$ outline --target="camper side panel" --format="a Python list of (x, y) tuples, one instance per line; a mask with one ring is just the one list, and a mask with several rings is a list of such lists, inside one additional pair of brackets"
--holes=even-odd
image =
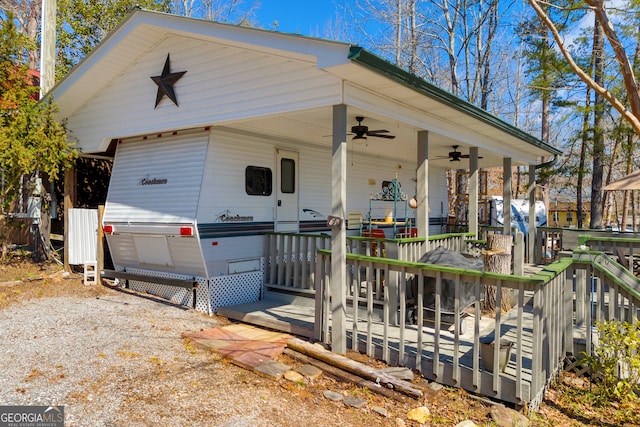
[[(248, 195), (245, 186), (245, 173), (248, 167), (268, 168), (273, 174), (272, 185), (275, 186), (275, 157), (276, 148), (298, 152), (299, 208), (300, 232), (329, 232), (326, 222), (326, 216), (331, 213), (331, 151), (329, 147), (321, 147), (304, 142), (282, 141), (214, 127), (207, 156), (197, 217), (199, 233), (208, 270), (211, 276), (215, 276), (254, 271), (260, 268), (260, 259), (263, 255), (263, 234), (274, 230), (274, 212), (276, 203), (275, 188), (264, 195)], [(347, 212), (358, 211), (365, 217), (369, 215), (370, 195), (381, 191), (383, 182), (398, 178), (407, 197), (411, 198), (415, 194), (416, 186), (414, 175), (415, 166), (400, 160), (368, 156), (362, 153), (349, 152), (347, 171)], [(438, 207), (431, 215), (438, 225), (439, 206), (447, 206), (446, 174), (444, 169), (430, 169), (430, 205)], [(409, 208), (405, 211), (403, 201), (397, 207), (397, 220), (408, 218), (415, 224), (415, 211)], [(373, 207), (372, 215), (384, 218), (387, 209), (392, 209), (392, 202)], [(440, 225), (431, 226), (430, 233), (441, 232)], [(385, 227), (387, 235), (392, 238), (392, 227)]]
[(196, 215), (209, 136), (207, 132), (185, 133), (171, 133), (167, 136), (155, 134), (149, 137), (133, 138), (120, 142), (117, 148), (105, 209), (103, 223), (112, 258), (117, 269), (133, 268), (154, 271), (185, 274), (206, 277), (207, 275), (196, 230)]
[(273, 218), (274, 194), (256, 195), (248, 195), (245, 186), (245, 174), (248, 166), (269, 169), (274, 173), (274, 146), (272, 141), (218, 129), (213, 129), (203, 175), (203, 182), (197, 214), (199, 234), (201, 238), (204, 255), (210, 276), (215, 276), (256, 271), (260, 268), (260, 259), (263, 255), (262, 236), (264, 232), (273, 231)]

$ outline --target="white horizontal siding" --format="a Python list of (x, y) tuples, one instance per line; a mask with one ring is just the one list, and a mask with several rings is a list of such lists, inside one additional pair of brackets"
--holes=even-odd
[(272, 221), (275, 193), (270, 196), (251, 196), (246, 194), (245, 183), (245, 171), (247, 166), (254, 166), (271, 168), (275, 183), (275, 155), (273, 142), (238, 134), (218, 131), (213, 130), (207, 157), (197, 217), (200, 224), (216, 222), (221, 215), (232, 216), (252, 216), (254, 221)]
[[(299, 152), (298, 176), (299, 180), (299, 217), (302, 221), (320, 219), (303, 210), (308, 209), (318, 212), (324, 216), (331, 213), (331, 151), (329, 147), (314, 146), (302, 141), (298, 144), (292, 141), (283, 142), (267, 137), (256, 137), (225, 130), (213, 129), (206, 163), (200, 203), (197, 216), (199, 224), (215, 222), (221, 214), (251, 216), (256, 221), (272, 221), (275, 204), (275, 193), (269, 197), (247, 195), (245, 189), (245, 170), (248, 165), (272, 168), (275, 186), (275, 147)], [(370, 195), (381, 191), (382, 181), (398, 178), (407, 196), (412, 198), (416, 190), (415, 167), (412, 163), (397, 159), (374, 157), (348, 150), (347, 161), (347, 211), (362, 211), (365, 216), (368, 212)], [(429, 175), (429, 200), (432, 207), (431, 217), (439, 217), (442, 203), (446, 216), (447, 198), (446, 170), (431, 167)], [(413, 218), (416, 214), (410, 209), (407, 214)], [(403, 217), (405, 212), (398, 212)]]
[(323, 219), (313, 217), (313, 215), (303, 210), (308, 209), (319, 212), (324, 215), (331, 215), (331, 151), (330, 147), (323, 148), (319, 147), (304, 147), (299, 150), (299, 171), (300, 189), (299, 193), (300, 197), (299, 202), (300, 210), (299, 217), (301, 221), (316, 220)]
[[(200, 41), (171, 35), (143, 56), (127, 70), (68, 119), (68, 126), (83, 151), (97, 151), (101, 143), (106, 144), (112, 138), (178, 128), (186, 128), (321, 106), (332, 105), (340, 102), (341, 80), (318, 69), (313, 64)], [(166, 96), (155, 109), (157, 87), (150, 77), (161, 74), (168, 53), (171, 57), (171, 72), (188, 71), (174, 86), (179, 106), (177, 108)]]
[[(194, 135), (156, 138), (123, 142), (118, 145), (105, 208), (104, 223), (194, 223), (196, 216), (208, 140), (208, 133)], [(166, 180), (166, 184), (142, 185), (142, 178), (151, 179)]]

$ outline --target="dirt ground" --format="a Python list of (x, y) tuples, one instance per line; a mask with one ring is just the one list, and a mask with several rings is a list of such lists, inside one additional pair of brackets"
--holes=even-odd
[[(313, 382), (302, 384), (285, 380), (275, 381), (264, 378), (226, 362), (223, 369), (216, 370), (216, 376), (225, 375), (229, 377), (226, 382), (217, 377), (213, 384), (227, 389), (218, 390), (219, 393), (234, 394), (233, 387), (260, 387), (262, 399), (272, 399), (267, 405), (295, 414), (303, 404), (306, 414), (312, 414), (310, 425), (338, 425), (367, 426), (371, 425), (408, 426), (415, 425), (406, 416), (411, 409), (421, 406), (429, 407), (431, 418), (426, 425), (455, 425), (468, 419), (479, 425), (494, 425), (490, 412), (491, 402), (470, 395), (463, 390), (445, 387), (437, 391), (432, 390), (424, 380), (416, 380), (416, 386), (424, 390), (425, 396), (421, 401), (410, 400), (402, 403), (378, 395), (349, 383), (342, 383), (326, 375)], [(0, 310), (28, 300), (44, 298), (68, 297), (89, 299), (124, 292), (107, 286), (83, 286), (81, 274), (63, 275), (61, 266), (52, 263), (34, 264), (28, 260), (14, 259), (8, 263), (0, 263)], [(554, 386), (537, 414), (528, 414), (532, 425), (547, 426), (618, 425), (607, 420), (600, 412), (590, 412), (566, 399), (567, 393), (565, 382), (561, 380), (558, 385)], [(331, 402), (323, 397), (324, 390), (331, 390), (360, 397), (368, 401), (365, 409), (348, 408), (342, 403)], [(203, 354), (205, 350), (193, 349), (186, 340), (180, 348), (196, 357), (205, 357), (225, 363), (213, 354)], [(163, 366), (163, 374), (148, 380), (160, 383), (173, 376), (169, 366)], [(287, 425), (286, 420), (280, 418), (275, 411), (269, 425)], [(283, 363), (295, 366), (300, 364), (283, 354), (280, 359)], [(369, 409), (375, 406), (387, 409), (388, 413), (385, 417)], [(381, 364), (356, 354), (349, 355), (365, 363)], [(227, 319), (219, 318), (220, 323), (224, 324)], [(179, 334), (174, 339), (182, 342)], [(194, 316), (207, 316), (194, 312)]]

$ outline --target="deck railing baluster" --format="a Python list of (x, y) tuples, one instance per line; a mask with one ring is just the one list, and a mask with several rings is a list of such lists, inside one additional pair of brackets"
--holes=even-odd
[(313, 289), (313, 281), (311, 277), (310, 279), (309, 268), (310, 262), (313, 262), (313, 257), (309, 258), (309, 243), (310, 237), (305, 234), (302, 238), (301, 260), (300, 279), (302, 283), (302, 288), (307, 289)]
[[(388, 363), (390, 363), (389, 333), (389, 313), (390, 309), (389, 307), (390, 303), (390, 299), (388, 289), (383, 294), (384, 301), (383, 310), (383, 346), (382, 350), (383, 360)], [(385, 277), (389, 277), (388, 274), (388, 267), (385, 271)]]
[(522, 377), (524, 352), (523, 343), (523, 328), (524, 306), (524, 286), (521, 282), (518, 286), (517, 305), (517, 322), (516, 341), (515, 345), (516, 351), (516, 398), (523, 399), (523, 384)]
[[(417, 340), (416, 363), (416, 369), (420, 372), (422, 372), (423, 351), (424, 343), (423, 335), (424, 315), (424, 286), (419, 286), (423, 282), (423, 278), (420, 274), (415, 274), (414, 279), (418, 285), (417, 288), (417, 295), (413, 296), (417, 299), (416, 303), (417, 317), (416, 322), (418, 331)], [(405, 281), (405, 283), (409, 281)]]
[(295, 249), (293, 245), (294, 239), (294, 235), (288, 234), (286, 240), (287, 247), (286, 250), (286, 258), (284, 286), (294, 287), (295, 285), (292, 279), (293, 269), (293, 265), (295, 262)]
[(460, 274), (455, 275), (454, 294), (454, 322), (453, 326), (454, 330), (453, 362), (453, 380), (458, 386), (461, 382), (460, 363), (460, 327), (461, 323), (460, 314)]
[(371, 283), (370, 276), (371, 278), (370, 272), (373, 268), (373, 263), (368, 261), (366, 270), (367, 308), (367, 331), (366, 354), (370, 357), (374, 355), (372, 326), (373, 328), (374, 299), (373, 283)]
[(352, 308), (352, 347), (351, 345), (353, 351), (358, 351), (358, 334), (359, 308), (360, 286), (359, 282), (357, 281), (357, 277), (359, 269), (359, 262), (357, 261), (350, 267), (352, 268), (351, 275), (351, 281)]
[(484, 286), (481, 282), (481, 278), (476, 276), (474, 286), (475, 297), (474, 308), (474, 321), (473, 328), (474, 332), (473, 343), (473, 363), (472, 361), (473, 371), (472, 384), (477, 389), (479, 389), (481, 385), (480, 383), (481, 379), (480, 372), (480, 333), (481, 303), (481, 296), (483, 293)]
[(406, 317), (406, 305), (407, 300), (406, 291), (406, 282), (399, 283), (400, 281), (398, 277), (405, 277), (405, 269), (403, 266), (399, 273), (395, 271), (390, 272), (393, 277), (394, 275), (394, 280), (397, 284), (399, 295), (399, 311), (392, 313), (392, 316), (399, 315), (399, 354), (398, 358), (401, 365), (406, 366), (408, 359), (405, 354), (405, 339)]
[(542, 287), (534, 291), (533, 302), (532, 349), (532, 355), (536, 355), (536, 357), (532, 357), (531, 384), (531, 388), (534, 393), (541, 388), (541, 384), (542, 358), (544, 357), (542, 353), (542, 318), (543, 287)]
[(499, 394), (500, 390), (500, 386), (499, 375), (495, 375), (500, 372), (499, 361), (500, 363), (500, 350), (501, 330), (502, 284), (502, 280), (498, 279), (496, 282), (496, 304), (494, 326), (493, 367), (492, 372), (494, 373), (492, 386), (494, 391)]
[(435, 304), (434, 335), (433, 354), (433, 375), (437, 378), (442, 378), (443, 373), (443, 369), (441, 369), (440, 358), (440, 344), (441, 306), (442, 284), (442, 274), (439, 270), (436, 274), (435, 295), (434, 294)]

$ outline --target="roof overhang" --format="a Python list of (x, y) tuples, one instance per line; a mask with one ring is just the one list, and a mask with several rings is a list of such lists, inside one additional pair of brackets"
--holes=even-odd
[[(60, 107), (61, 117), (68, 117), (78, 111), (137, 63), (142, 56), (172, 36), (197, 40), (280, 57), (284, 61), (298, 61), (337, 77), (341, 85), (342, 103), (348, 106), (348, 127), (354, 125), (356, 115), (367, 117), (367, 125), (377, 128), (389, 128), (397, 138), (393, 141), (370, 138), (366, 144), (351, 144), (351, 151), (364, 151), (381, 156), (395, 155), (415, 159), (415, 146), (417, 131), (429, 131), (429, 159), (441, 167), (467, 168), (468, 162), (449, 162), (447, 155), (455, 144), (467, 153), (470, 147), (477, 147), (481, 156), (480, 167), (501, 166), (503, 158), (511, 158), (514, 164), (537, 164), (540, 158), (560, 155), (561, 151), (479, 108), (415, 76), (361, 48), (344, 43), (214, 22), (136, 9), (113, 31), (49, 93)], [(331, 124), (331, 104), (324, 107), (275, 113), (263, 116), (227, 120), (223, 123), (200, 123), (204, 126), (218, 126), (293, 140), (302, 140), (306, 143), (330, 144)], [(106, 140), (130, 135), (103, 135)]]

